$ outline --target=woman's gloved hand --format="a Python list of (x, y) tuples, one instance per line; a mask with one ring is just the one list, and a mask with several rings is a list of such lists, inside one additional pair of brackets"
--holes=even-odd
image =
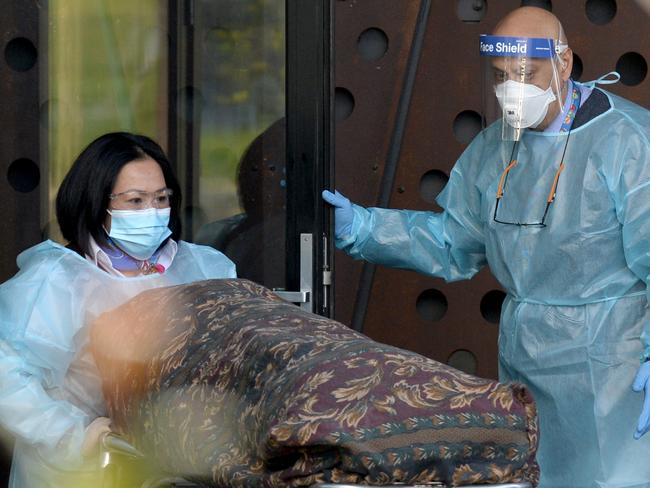
[(81, 450), (84, 457), (91, 457), (98, 453), (100, 438), (105, 434), (111, 432), (110, 424), (111, 420), (106, 417), (98, 417), (87, 426), (85, 430), (85, 435)]
[(645, 361), (640, 367), (633, 382), (632, 389), (636, 392), (644, 391), (644, 399), (642, 409), (634, 436), (635, 439), (640, 439), (650, 428), (650, 361)]
[(322, 197), (326, 202), (335, 207), (335, 234), (337, 238), (340, 238), (351, 234), (354, 215), (353, 209), (350, 200), (337, 191), (333, 193), (325, 189), (322, 193)]

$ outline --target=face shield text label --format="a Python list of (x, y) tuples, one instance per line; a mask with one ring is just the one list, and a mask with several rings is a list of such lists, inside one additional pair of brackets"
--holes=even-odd
[(481, 56), (508, 56), (523, 57), (546, 58), (553, 57), (553, 39), (533, 38), (526, 38), (498, 36), (480, 35), (479, 51)]
[(514, 55), (525, 56), (527, 53), (527, 43), (518, 43), (514, 44), (508, 43), (498, 42), (494, 44), (490, 44), (481, 42), (480, 45), (480, 51), (482, 55)]

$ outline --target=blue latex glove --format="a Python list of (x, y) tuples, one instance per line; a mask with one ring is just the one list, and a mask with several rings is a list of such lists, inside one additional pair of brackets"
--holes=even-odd
[(650, 430), (650, 361), (645, 361), (640, 367), (633, 382), (632, 389), (636, 392), (644, 391), (644, 399), (642, 408), (635, 433), (633, 438), (638, 439)]
[(352, 231), (352, 227), (354, 216), (352, 205), (349, 199), (348, 199), (337, 191), (333, 193), (325, 189), (322, 193), (322, 198), (328, 203), (335, 207), (335, 234), (338, 239), (350, 235)]

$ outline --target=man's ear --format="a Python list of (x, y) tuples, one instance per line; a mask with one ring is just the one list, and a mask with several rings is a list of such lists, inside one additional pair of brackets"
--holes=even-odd
[(572, 49), (568, 48), (559, 55), (559, 59), (560, 75), (562, 80), (566, 81), (570, 78), (573, 66), (573, 54)]

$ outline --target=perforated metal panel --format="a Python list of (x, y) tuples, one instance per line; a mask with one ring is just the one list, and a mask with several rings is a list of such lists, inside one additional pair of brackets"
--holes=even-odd
[[(337, 87), (336, 188), (361, 205), (440, 211), (432, 200), (443, 185), (455, 161), (480, 128), (481, 108), (477, 41), (480, 34), (489, 33), (504, 14), (523, 4), (551, 9), (562, 21), (576, 57), (574, 76), (580, 81), (590, 80), (618, 68), (623, 82), (606, 88), (650, 108), (646, 60), (650, 59), (649, 15), (636, 2), (607, 0), (570, 1), (462, 0), (336, 0), (336, 83)], [(470, 281), (447, 284), (441, 280), (406, 271), (381, 268), (353, 261), (341, 253), (336, 254), (336, 319), (355, 326), (376, 340), (406, 348), (482, 376), (497, 378), (498, 316), (504, 293), (486, 268)], [(374, 37), (363, 39), (370, 28)], [(378, 58), (383, 43), (388, 47)]]
[(39, 50), (39, 19), (43, 11), (41, 5), (35, 0), (27, 0), (19, 2), (3, 2), (0, 18), (0, 44), (2, 48), (0, 63), (0, 221), (2, 222), (3, 236), (0, 240), (0, 282), (11, 276), (16, 271), (15, 260), (17, 253), (41, 240), (40, 207), (41, 180), (45, 172), (41, 165), (41, 155), (40, 136), (43, 125), (41, 119), (47, 117), (47, 100), (42, 105), (39, 96), (39, 77), (43, 69), (43, 57)]
[[(41, 166), (41, 153), (40, 137), (47, 113), (47, 101), (41, 105), (39, 95), (39, 76), (45, 68), (39, 48), (39, 21), (43, 7), (35, 0), (26, 0), (18, 2), (3, 2), (0, 18), (0, 44), (2, 51), (0, 62), (0, 220), (2, 231), (0, 242), (0, 283), (16, 272), (15, 260), (18, 253), (41, 240), (40, 205), (41, 182), (44, 170)], [(5, 486), (8, 481), (12, 440), (4, 431), (0, 431), (0, 486)]]

